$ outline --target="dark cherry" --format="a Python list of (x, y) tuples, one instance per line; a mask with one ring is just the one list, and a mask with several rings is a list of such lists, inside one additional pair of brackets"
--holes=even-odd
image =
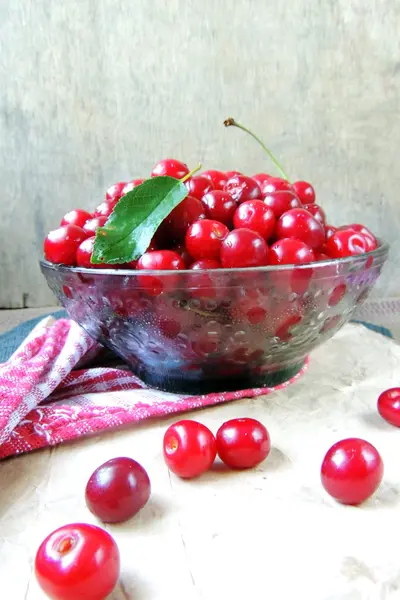
[(126, 183), (127, 184), (123, 187), (121, 197), (131, 191), (135, 188), (142, 184), (145, 180), (144, 178), (138, 178), (130, 181)]
[(120, 199), (123, 194), (123, 190), (127, 183), (128, 182), (122, 182), (122, 181), (114, 184), (107, 189), (106, 194), (106, 200), (109, 201), (113, 201), (113, 200), (117, 201)]
[(186, 176), (189, 172), (188, 166), (184, 163), (175, 159), (169, 158), (160, 161), (153, 169), (151, 173), (151, 177), (162, 176), (169, 176), (177, 179), (181, 179)]
[(211, 180), (203, 175), (200, 175), (191, 177), (184, 185), (188, 188), (189, 195), (201, 200), (203, 196), (212, 190), (214, 190), (214, 186)]
[(92, 214), (84, 210), (80, 209), (76, 209), (66, 213), (61, 221), (60, 226), (69, 225), (69, 224), (79, 226), (77, 227), (83, 228), (85, 224), (88, 220), (92, 219)]
[(228, 192), (225, 192), (221, 190), (213, 190), (206, 194), (201, 200), (209, 218), (223, 223), (229, 227), (231, 227), (233, 222), (233, 216), (237, 207), (237, 203)]
[(323, 227), (306, 209), (296, 208), (288, 211), (283, 214), (277, 222), (276, 233), (276, 238), (294, 238), (302, 241), (312, 248), (317, 248), (323, 245), (325, 241), (325, 232)]
[(312, 185), (305, 181), (297, 181), (292, 184), (292, 188), (293, 187), (297, 196), (302, 203), (303, 204), (310, 204), (315, 202), (315, 191)]
[(86, 239), (79, 245), (76, 251), (76, 265), (80, 267), (91, 268), (115, 268), (115, 265), (99, 264), (95, 264), (91, 263), (91, 259), (95, 240), (94, 236)]
[(75, 225), (66, 225), (49, 232), (44, 241), (44, 256), (49, 262), (57, 264), (63, 264), (69, 266), (74, 266), (76, 263), (76, 252), (79, 245), (86, 239), (87, 235), (83, 230), (83, 229)]
[(318, 205), (314, 203), (315, 204), (304, 204), (303, 207), (305, 209), (312, 214), (317, 221), (319, 221), (325, 228), (326, 220), (326, 215), (323, 209)]
[(246, 228), (259, 233), (267, 241), (273, 234), (276, 222), (275, 216), (272, 210), (261, 200), (245, 201), (237, 208), (233, 218), (233, 223), (235, 228)]
[(220, 259), (223, 268), (233, 268), (265, 266), (268, 262), (268, 247), (263, 237), (254, 231), (246, 228), (235, 229), (227, 235), (221, 245)]
[(88, 236), (90, 236), (94, 235), (99, 227), (103, 227), (107, 221), (107, 217), (103, 216), (99, 216), (101, 217), (96, 217), (89, 220), (84, 224), (83, 229)]
[(277, 177), (270, 177), (261, 188), (262, 196), (264, 197), (275, 192), (288, 191), (294, 193), (294, 190), (290, 182), (285, 179)]
[(241, 203), (248, 200), (261, 199), (261, 191), (256, 181), (250, 177), (240, 174), (236, 174), (229, 178), (224, 187), (224, 191), (228, 192), (235, 201), (240, 204)]
[(301, 204), (297, 197), (290, 191), (279, 191), (275, 192), (272, 192), (264, 197), (264, 202), (273, 212), (277, 220), (284, 213), (291, 209), (296, 208), (301, 208)]
[(187, 196), (183, 201), (178, 204), (160, 226), (160, 235), (167, 239), (177, 242), (183, 242), (187, 231), (191, 224), (199, 220), (206, 218), (206, 212), (201, 201), (192, 196)]
[(186, 248), (183, 244), (179, 244), (172, 248), (172, 250), (181, 256), (184, 262), (185, 266), (185, 269), (189, 267), (193, 261), (193, 260)]
[(185, 241), (189, 254), (196, 260), (206, 258), (219, 260), (221, 244), (228, 234), (230, 230), (224, 224), (218, 221), (207, 219), (203, 219), (192, 224), (187, 231)]
[(334, 258), (342, 258), (362, 254), (368, 252), (368, 240), (366, 236), (351, 229), (346, 229), (344, 230), (339, 230), (329, 237), (324, 246), (325, 250), (329, 257)]
[(200, 176), (208, 178), (213, 184), (215, 190), (223, 190), (224, 187), (228, 179), (227, 174), (224, 172), (216, 170), (209, 170), (202, 172)]

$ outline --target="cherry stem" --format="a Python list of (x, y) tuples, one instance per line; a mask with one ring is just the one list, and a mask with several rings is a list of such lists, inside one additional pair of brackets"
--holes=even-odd
[(236, 127), (244, 131), (254, 138), (258, 142), (268, 155), (279, 171), (282, 176), (285, 180), (289, 180), (289, 179), (283, 168), (274, 155), (264, 143), (250, 130), (244, 126), (235, 121), (236, 120), (231, 117), (224, 121), (224, 125), (227, 127), (232, 126)]
[(200, 162), (197, 167), (192, 170), (179, 181), (182, 183), (183, 183), (188, 180), (191, 176), (197, 172), (202, 168), (202, 164)]

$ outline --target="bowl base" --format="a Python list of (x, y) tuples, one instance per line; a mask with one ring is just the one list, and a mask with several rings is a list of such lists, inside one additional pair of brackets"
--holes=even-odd
[(150, 372), (142, 367), (134, 373), (145, 383), (149, 386), (162, 391), (173, 393), (178, 393), (192, 395), (201, 395), (214, 393), (231, 392), (257, 388), (267, 388), (276, 386), (285, 382), (297, 375), (304, 365), (304, 361), (289, 367), (257, 376), (251, 373), (238, 376), (227, 376), (211, 379), (212, 378), (203, 379), (189, 380), (185, 378), (170, 377), (152, 372)]

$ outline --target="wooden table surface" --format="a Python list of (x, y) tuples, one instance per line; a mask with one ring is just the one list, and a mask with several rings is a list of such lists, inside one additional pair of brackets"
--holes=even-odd
[[(190, 413), (185, 417), (199, 419), (215, 432), (222, 422), (233, 417), (248, 416), (260, 419), (270, 431), (273, 446), (270, 456), (256, 469), (240, 472), (224, 469), (218, 461), (213, 469), (197, 480), (183, 481), (168, 472), (162, 458), (162, 440), (165, 429), (175, 418), (154, 421), (3, 461), (0, 465), (0, 577), (3, 597), (12, 600), (45, 600), (31, 573), (35, 552), (42, 539), (52, 530), (69, 522), (81, 521), (97, 523), (84, 504), (84, 487), (92, 471), (105, 460), (120, 455), (131, 456), (143, 464), (152, 480), (152, 497), (137, 517), (122, 525), (106, 526), (120, 547), (122, 563), (120, 583), (110, 599), (115, 600), (242, 600), (246, 598), (281, 600), (394, 600), (400, 598), (400, 568), (398, 558), (400, 491), (400, 432), (382, 421), (376, 412), (376, 398), (383, 389), (399, 384), (400, 348), (396, 343), (361, 326), (349, 325), (313, 354), (307, 372), (294, 385), (265, 397), (244, 400)], [(359, 508), (341, 506), (326, 495), (319, 481), (319, 470), (323, 456), (332, 443), (349, 436), (365, 437), (378, 448), (385, 462), (385, 478), (376, 495)]]

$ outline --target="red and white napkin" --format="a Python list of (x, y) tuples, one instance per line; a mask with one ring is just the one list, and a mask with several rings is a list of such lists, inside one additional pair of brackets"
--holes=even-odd
[(123, 365), (117, 368), (87, 367), (104, 348), (91, 339), (81, 327), (71, 320), (48, 317), (40, 322), (6, 363), (0, 364), (0, 459), (57, 444), (145, 419), (181, 412), (234, 400), (268, 394), (277, 389), (285, 387), (300, 376), (303, 371), (291, 380), (274, 388), (260, 388), (196, 396), (177, 395), (163, 392), (149, 388)]

